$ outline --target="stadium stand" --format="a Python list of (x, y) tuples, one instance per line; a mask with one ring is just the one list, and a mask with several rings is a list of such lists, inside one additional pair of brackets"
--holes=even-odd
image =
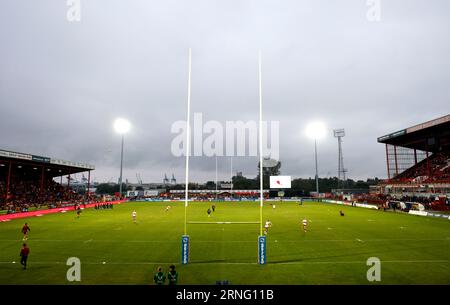
[(435, 182), (448, 182), (450, 179), (450, 159), (447, 154), (441, 153), (435, 153), (428, 158), (421, 161), (414, 165), (410, 168), (397, 175), (389, 181), (392, 183), (399, 182), (399, 183), (408, 182), (416, 182), (420, 183)]
[[(90, 171), (95, 168), (91, 165), (77, 162), (73, 162), (28, 154), (0, 150), (0, 209), (10, 213), (26, 212), (32, 210), (44, 208), (52, 208), (83, 203), (90, 202), (97, 200), (96, 196), (87, 192), (84, 194), (79, 194), (73, 191), (70, 186), (70, 175), (88, 171), (90, 181)], [(68, 176), (68, 182), (66, 186), (62, 185), (62, 176)], [(53, 180), (58, 177), (61, 179), (61, 184)]]
[(428, 209), (435, 210), (450, 210), (449, 202), (450, 188), (450, 114), (446, 116), (407, 128), (378, 138), (378, 142), (386, 145), (386, 151), (387, 179), (380, 184), (378, 197), (391, 198), (404, 202), (421, 203)]

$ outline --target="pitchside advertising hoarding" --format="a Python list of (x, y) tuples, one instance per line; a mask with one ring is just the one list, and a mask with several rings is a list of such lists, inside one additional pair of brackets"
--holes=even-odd
[(157, 190), (145, 190), (144, 193), (144, 197), (158, 196), (159, 195), (159, 191)]
[(291, 176), (270, 176), (270, 188), (273, 189), (290, 189), (291, 187)]
[(155, 190), (142, 190), (138, 191), (127, 191), (127, 197), (148, 197), (157, 196), (159, 195), (159, 191)]
[(142, 196), (144, 195), (144, 191), (127, 191), (127, 197), (135, 197)]

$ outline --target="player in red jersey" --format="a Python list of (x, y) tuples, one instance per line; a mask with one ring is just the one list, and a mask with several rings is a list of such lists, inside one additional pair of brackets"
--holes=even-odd
[(23, 243), (23, 246), (20, 252), (21, 261), (20, 263), (22, 264), (24, 271), (26, 268), (28, 256), (30, 252), (30, 249), (28, 248), (26, 243)]
[(28, 238), (28, 232), (31, 231), (31, 230), (27, 223), (25, 223), (21, 231), (24, 235), (23, 240), (27, 240)]

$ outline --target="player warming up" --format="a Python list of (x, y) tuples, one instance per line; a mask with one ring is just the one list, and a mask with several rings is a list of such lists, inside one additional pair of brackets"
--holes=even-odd
[(267, 220), (265, 223), (264, 230), (264, 234), (267, 235), (268, 233), (269, 228), (272, 227), (272, 224), (270, 220)]
[(170, 207), (172, 206), (168, 205), (165, 210), (167, 212), (172, 208)]
[(132, 215), (133, 223), (136, 223), (136, 218), (137, 214), (135, 210), (132, 212)]
[(81, 208), (79, 205), (77, 208), (77, 218), (79, 218), (81, 214)]
[(307, 231), (308, 221), (306, 218), (302, 220), (302, 224), (304, 232), (305, 232)]
[(22, 229), (23, 230), (21, 230), (24, 235), (23, 240), (25, 240), (23, 241), (28, 240), (28, 232), (31, 231), (30, 228), (27, 223), (25, 223)]
[(24, 271), (26, 269), (28, 256), (30, 252), (30, 249), (28, 248), (26, 243), (23, 243), (23, 246), (20, 252), (21, 261), (20, 262), (23, 267)]
[(209, 207), (207, 211), (208, 217), (210, 217), (212, 212), (210, 208)]

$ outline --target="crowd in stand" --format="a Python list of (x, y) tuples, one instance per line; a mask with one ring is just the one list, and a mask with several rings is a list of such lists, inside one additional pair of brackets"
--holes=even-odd
[(411, 196), (405, 195), (394, 197), (393, 196), (393, 200), (397, 200), (403, 202), (407, 202), (418, 203), (422, 204), (425, 208), (427, 210), (447, 210), (450, 208), (450, 204), (449, 200), (450, 199), (445, 196), (436, 196), (432, 194), (428, 195), (430, 196)]
[[(421, 182), (446, 182), (450, 181), (450, 159), (447, 153), (437, 153), (429, 157), (427, 162), (426, 159), (413, 166), (397, 176), (393, 179), (391, 179), (391, 182), (408, 182), (412, 181)], [(419, 179), (421, 181), (415, 181)]]
[[(405, 184), (420, 185), (420, 188), (424, 190), (429, 188), (427, 183), (450, 183), (450, 164), (449, 151), (435, 153), (427, 159), (425, 159), (393, 178), (389, 180), (389, 183), (396, 184)], [(376, 203), (388, 200), (421, 204), (425, 207), (426, 210), (450, 210), (449, 199), (447, 196), (445, 189), (433, 188), (433, 193), (426, 193), (422, 191), (420, 195), (414, 195), (413, 192), (404, 193), (409, 189), (406, 187), (401, 191), (397, 189), (397, 193), (394, 189), (390, 195), (378, 195), (379, 199), (373, 198), (360, 198), (363, 200), (372, 200)]]
[[(84, 203), (87, 199), (85, 195), (81, 195), (64, 186), (52, 180), (46, 181), (43, 184), (41, 189), (41, 182), (34, 180), (30, 181), (19, 180), (10, 182), (8, 198), (6, 198), (6, 184), (4, 181), (0, 181), (0, 210), (7, 210), (7, 213), (27, 212), (32, 208), (38, 209), (43, 207), (52, 208), (76, 204)], [(96, 201), (98, 197), (90, 195), (89, 201)]]
[(435, 158), (430, 161), (430, 166), (432, 175), (425, 181), (427, 182), (450, 181), (450, 160), (447, 156), (440, 154), (438, 154)]
[[(383, 206), (387, 203), (392, 202), (400, 202), (418, 204), (422, 204), (426, 210), (450, 210), (450, 200), (447, 196), (443, 195), (430, 194), (418, 196), (416, 195), (409, 195), (401, 193), (396, 194), (362, 194), (355, 196), (351, 200), (359, 203), (363, 203), (374, 204), (379, 206)], [(340, 195), (335, 197), (334, 199), (339, 200), (345, 200), (344, 196)]]

